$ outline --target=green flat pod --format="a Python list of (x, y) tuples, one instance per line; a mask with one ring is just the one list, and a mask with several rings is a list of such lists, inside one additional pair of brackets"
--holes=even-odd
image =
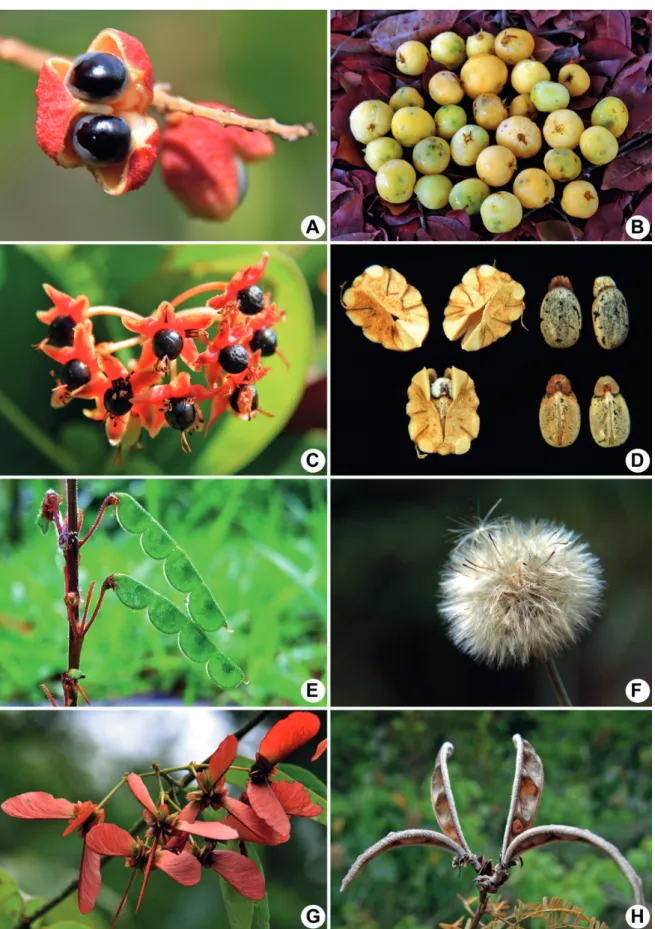
[(112, 576), (112, 586), (119, 600), (123, 605), (132, 610), (144, 610), (158, 594), (146, 585), (125, 574), (116, 574)]
[(155, 628), (162, 633), (168, 635), (179, 633), (189, 622), (188, 617), (174, 604), (166, 598), (156, 593), (153, 599), (147, 608), (147, 615), (149, 620)]
[(192, 661), (199, 663), (207, 662), (211, 658), (217, 653), (216, 647), (206, 635), (200, 627), (189, 621), (179, 633), (178, 642), (181, 651)]
[(202, 579), (186, 554), (177, 546), (164, 563), (164, 573), (168, 581), (176, 590), (186, 593), (190, 592), (202, 585)]
[(214, 631), (222, 627), (229, 628), (225, 615), (216, 602), (206, 585), (203, 583), (191, 592), (187, 598), (186, 605), (192, 619), (204, 629), (208, 631)]
[(115, 495), (119, 502), (116, 508), (116, 514), (119, 524), (128, 532), (134, 534), (138, 534), (144, 531), (150, 524), (153, 520), (149, 513), (130, 495), (125, 493), (117, 493)]
[(244, 676), (240, 667), (222, 652), (217, 652), (207, 663), (206, 671), (211, 680), (218, 686), (224, 689), (232, 688), (240, 685), (244, 681)]
[(153, 520), (141, 535), (141, 546), (146, 555), (156, 560), (162, 560), (168, 557), (176, 548), (176, 544), (170, 535), (157, 523)]

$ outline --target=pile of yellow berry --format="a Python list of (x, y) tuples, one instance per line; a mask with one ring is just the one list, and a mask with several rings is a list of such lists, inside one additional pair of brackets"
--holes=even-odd
[[(465, 40), (452, 31), (434, 37), (429, 48), (421, 41), (406, 41), (396, 49), (396, 65), (400, 73), (417, 78), (425, 72), (431, 58), (445, 69), (433, 74), (428, 83), (428, 95), (439, 107), (432, 116), (419, 90), (411, 85), (401, 86), (388, 101), (369, 100), (359, 103), (350, 114), (350, 130), (357, 141), (365, 145), (364, 160), (375, 173), (379, 197), (391, 204), (403, 204), (415, 196), (426, 210), (463, 209), (471, 216), (479, 213), (485, 228), (495, 234), (509, 232), (522, 222), (523, 210), (543, 207), (555, 198), (555, 181), (565, 183), (559, 199), (563, 211), (573, 218), (589, 219), (599, 206), (597, 190), (588, 180), (577, 180), (582, 170), (582, 161), (576, 150), (592, 165), (605, 165), (617, 158), (619, 138), (627, 128), (629, 116), (623, 100), (610, 96), (598, 102), (591, 113), (591, 125), (587, 129), (579, 115), (568, 107), (571, 97), (582, 97), (590, 87), (590, 76), (580, 64), (565, 64), (554, 81), (546, 65), (532, 58), (536, 42), (528, 30), (507, 28), (495, 36), (483, 30)], [(454, 184), (444, 173), (451, 162), (465, 168), (475, 167), (476, 175)], [(546, 142), (548, 147), (541, 167), (529, 167), (517, 173), (519, 161), (536, 157)], [(461, 104), (465, 97), (472, 100), (472, 119)], [(501, 95), (508, 91), (508, 80), (515, 94), (509, 103)], [(541, 114), (546, 114), (541, 128), (537, 121)], [(513, 190), (490, 190), (511, 185)]]

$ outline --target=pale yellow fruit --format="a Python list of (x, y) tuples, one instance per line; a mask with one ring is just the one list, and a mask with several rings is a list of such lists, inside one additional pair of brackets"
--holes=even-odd
[(447, 205), (452, 186), (452, 182), (445, 175), (439, 174), (437, 175), (427, 175), (419, 178), (415, 186), (414, 193), (421, 204), (427, 209), (436, 210), (441, 209)]
[(602, 126), (612, 133), (616, 138), (620, 137), (628, 126), (629, 118), (629, 113), (627, 107), (620, 98), (609, 96), (598, 102), (594, 108), (591, 115), (591, 120), (592, 126)]
[(596, 213), (599, 205), (598, 195), (593, 185), (589, 181), (575, 180), (566, 185), (562, 193), (561, 204), (563, 210), (569, 215), (577, 218), (588, 219)]
[(496, 55), (505, 62), (512, 65), (530, 57), (534, 51), (535, 41), (532, 35), (527, 30), (519, 29), (509, 28), (500, 32), (496, 37), (494, 46)]
[(468, 59), (463, 66), (460, 73), (460, 78), (467, 96), (472, 99), (484, 93), (500, 94), (507, 82), (508, 76), (507, 65), (495, 55), (481, 54)]
[(531, 209), (543, 207), (555, 197), (555, 186), (553, 180), (544, 170), (537, 168), (529, 168), (520, 172), (516, 177), (513, 184), (513, 192), (525, 209)]
[(376, 172), (388, 161), (392, 159), (402, 159), (403, 153), (402, 145), (394, 139), (389, 137), (382, 137), (367, 144), (364, 154), (364, 159), (371, 169)]
[(420, 92), (415, 87), (401, 87), (392, 95), (389, 101), (389, 105), (394, 112), (404, 107), (410, 106), (421, 107), (425, 106), (423, 98)]
[(423, 138), (435, 135), (436, 129), (433, 117), (424, 109), (417, 107), (404, 107), (394, 113), (391, 122), (391, 130), (394, 137), (403, 147), (412, 147)]
[(461, 166), (470, 166), (474, 165), (479, 154), (489, 143), (489, 134), (482, 127), (467, 124), (457, 131), (451, 141), (451, 156), (454, 162)]
[(580, 174), (582, 167), (581, 161), (577, 154), (569, 149), (551, 149), (546, 154), (544, 161), (544, 167), (546, 171), (554, 180), (564, 182), (575, 180)]
[(416, 41), (408, 41), (401, 44), (396, 51), (396, 67), (401, 73), (412, 76), (417, 76), (423, 74), (429, 61), (429, 53), (427, 48), (422, 42)]
[(575, 149), (579, 143), (584, 129), (584, 124), (581, 118), (575, 111), (567, 109), (561, 109), (548, 114), (543, 127), (543, 136), (548, 145), (552, 148), (562, 148)]
[(494, 48), (495, 38), (491, 33), (484, 31), (480, 31), (474, 35), (469, 37), (466, 41), (466, 53), (469, 58), (483, 54), (494, 54)]
[(458, 68), (466, 59), (466, 48), (464, 40), (454, 32), (444, 32), (434, 37), (431, 43), (430, 52), (433, 59), (437, 62), (452, 70)]
[(349, 119), (351, 132), (358, 142), (365, 144), (387, 134), (391, 126), (393, 111), (388, 104), (380, 100), (368, 100), (360, 103), (351, 111)]
[(464, 98), (464, 91), (459, 78), (454, 72), (448, 71), (442, 71), (433, 75), (430, 80), (428, 86), (428, 91), (432, 99), (441, 106), (452, 104), (457, 104)]
[(546, 66), (540, 62), (532, 60), (524, 60), (519, 62), (513, 67), (510, 78), (512, 86), (518, 94), (530, 93), (535, 84), (541, 81), (550, 81), (550, 73)]
[(511, 151), (503, 146), (495, 145), (486, 148), (481, 151), (476, 161), (476, 171), (480, 179), (491, 187), (501, 187), (509, 183), (517, 168), (517, 159)]
[(376, 187), (379, 195), (389, 203), (402, 203), (407, 201), (411, 198), (416, 181), (416, 172), (412, 165), (401, 159), (393, 159), (383, 164), (376, 175)]
[(618, 153), (618, 142), (615, 136), (607, 129), (601, 126), (592, 126), (582, 132), (579, 142), (580, 151), (585, 158), (594, 165), (604, 165), (614, 160)]
[(496, 143), (508, 148), (519, 158), (527, 158), (532, 157), (538, 153), (542, 145), (541, 131), (537, 125), (529, 119), (525, 117), (512, 116), (502, 122), (496, 131)]
[(497, 234), (508, 232), (520, 225), (523, 215), (523, 210), (520, 202), (517, 197), (507, 191), (500, 191), (492, 194), (483, 201), (480, 211), (483, 224), (488, 231)]
[(518, 94), (510, 103), (509, 110), (509, 116), (518, 116), (525, 117), (534, 121), (538, 117), (538, 112), (532, 101), (529, 93)]
[(438, 137), (428, 137), (418, 142), (413, 149), (412, 156), (413, 163), (416, 170), (425, 175), (440, 174), (446, 169), (450, 160), (450, 147), (447, 141)]
[(571, 97), (578, 97), (584, 95), (590, 87), (590, 76), (584, 68), (577, 64), (572, 63), (563, 66), (560, 70), (558, 76), (558, 82), (564, 85), (567, 89)]
[(482, 94), (473, 101), (473, 111), (475, 122), (483, 128), (487, 130), (495, 130), (502, 121), (508, 117), (508, 111), (500, 97), (494, 94)]

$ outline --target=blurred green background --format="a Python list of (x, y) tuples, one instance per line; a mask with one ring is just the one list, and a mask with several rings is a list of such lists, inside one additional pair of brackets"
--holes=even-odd
[[(67, 474), (229, 474), (239, 472), (261, 474), (305, 474), (299, 460), (305, 448), (326, 448), (326, 305), (325, 286), (326, 248), (323, 244), (275, 247), (264, 245), (142, 245), (74, 245), (0, 246), (0, 306), (4, 307), (4, 358), (0, 375), (0, 408), (5, 452), (0, 454), (0, 473), (15, 475)], [(179, 432), (165, 427), (154, 440), (143, 434), (143, 450), (124, 450), (121, 462), (106, 440), (104, 425), (84, 418), (81, 407), (94, 405), (89, 401), (76, 401), (57, 411), (50, 406), (50, 393), (62, 368), (32, 347), (47, 335), (47, 330), (34, 313), (51, 306), (41, 286), (45, 281), (71, 295), (86, 294), (93, 305), (114, 305), (150, 315), (160, 303), (199, 283), (228, 279), (236, 271), (259, 260), (265, 250), (271, 254), (262, 285), (288, 316), (277, 328), (280, 349), (290, 361), (288, 369), (277, 355), (268, 360), (271, 371), (261, 383), (259, 391), (262, 408), (274, 414), (274, 418), (259, 416), (244, 424), (226, 411), (206, 438), (203, 432), (190, 435), (191, 455), (181, 452)], [(93, 325), (97, 340), (121, 340), (131, 335), (117, 317), (98, 317)], [(184, 304), (184, 308), (204, 305), (206, 295)], [(124, 362), (139, 349), (124, 350), (119, 356)], [(195, 374), (193, 382), (204, 382), (203, 374)]]
[(546, 672), (540, 667), (491, 669), (463, 654), (448, 639), (436, 605), (441, 572), (455, 542), (453, 531), (486, 514), (500, 498), (501, 502), (493, 515), (556, 521), (581, 534), (603, 566), (606, 583), (601, 613), (577, 644), (555, 659), (575, 706), (629, 706), (625, 686), (635, 677), (651, 681), (651, 480), (632, 478), (615, 480), (350, 480), (331, 483), (332, 702), (340, 706), (548, 706), (557, 705)]
[[(41, 713), (2, 712), (0, 716), (2, 799), (30, 790), (44, 790), (73, 800), (92, 799), (99, 802), (128, 770), (146, 771), (154, 760), (166, 767), (206, 758), (226, 735), (243, 725), (253, 714), (220, 712), (199, 709), (189, 712), (174, 710), (163, 712), (138, 710)], [(273, 925), (278, 929), (297, 929), (300, 911), (308, 904), (326, 905), (326, 829), (317, 822), (295, 818), (289, 843), (273, 848), (256, 846), (261, 852)], [(50, 899), (76, 877), (82, 847), (76, 834), (62, 839), (63, 823), (17, 820), (0, 813), (0, 867), (16, 878), (23, 893)], [(217, 874), (208, 870), (196, 887), (181, 887), (161, 873), (153, 873), (139, 913), (134, 915), (141, 877), (136, 878), (119, 924), (126, 928), (156, 926), (165, 929), (208, 929), (228, 925)], [(92, 929), (108, 929), (131, 874), (119, 859), (103, 869), (103, 886), (94, 910), (84, 917), (78, 912), (75, 893), (51, 912), (47, 924), (70, 921)], [(133, 825), (141, 808), (126, 787), (110, 801), (108, 819), (128, 829)], [(272, 713), (240, 742), (240, 752), (252, 758), (264, 734), (281, 715)], [(310, 762), (315, 742), (291, 755), (291, 760), (325, 780), (325, 756), (315, 763)]]
[[(2, 33), (70, 58), (82, 53), (101, 30), (110, 27), (128, 32), (144, 43), (153, 64), (155, 80), (171, 83), (174, 93), (196, 101), (214, 101), (232, 106), (247, 115), (262, 118), (272, 116), (285, 123), (314, 122), (318, 135), (292, 143), (277, 141), (273, 158), (248, 166), (249, 193), (230, 220), (221, 223), (190, 218), (164, 186), (158, 168), (141, 190), (116, 198), (104, 194), (87, 170), (65, 170), (55, 165), (37, 146), (34, 132), (36, 75), (0, 61), (0, 81), (3, 91), (2, 113), (5, 130), (0, 158), (0, 239), (15, 241), (133, 241), (236, 240), (297, 239), (301, 220), (311, 214), (326, 217), (327, 15), (325, 11), (234, 10), (230, 11), (42, 11), (36, 17), (30, 12), (3, 12)], [(30, 209), (24, 208), (29, 193)]]
[[(400, 848), (373, 860), (341, 896), (340, 882), (357, 855), (391, 831), (413, 828), (438, 829), (429, 798), (429, 783), (436, 755), (444, 740), (454, 743), (455, 752), (449, 763), (451, 782), (464, 835), (473, 852), (497, 861), (508, 812), (516, 758), (511, 736), (517, 732), (532, 743), (544, 763), (545, 785), (536, 825), (561, 824), (590, 829), (619, 847), (645, 883), (646, 901), (650, 900), (651, 850), (651, 714), (643, 711), (497, 712), (443, 711), (421, 712), (339, 712), (331, 714), (332, 926), (337, 929), (428, 929), (466, 916), (457, 895), (477, 897), (470, 870), (452, 871), (452, 856), (433, 847)], [(624, 914), (632, 899), (629, 885), (610, 857), (588, 846), (566, 843), (529, 851), (499, 894), (509, 901), (540, 902), (544, 896), (557, 896), (582, 907), (586, 915), (605, 920), (611, 926), (623, 925)]]
[[(204, 665), (192, 663), (179, 650), (176, 637), (160, 634), (143, 613), (127, 610), (110, 591), (84, 644), (81, 667), (87, 677), (83, 686), (93, 704), (118, 703), (169, 705), (203, 703), (251, 706), (298, 704), (301, 684), (309, 678), (326, 678), (326, 489), (324, 480), (80, 480), (79, 505), (85, 512), (84, 526), (89, 529), (104, 498), (111, 492), (129, 492), (158, 520), (189, 556), (227, 616), (233, 634), (221, 629), (209, 637), (241, 667), (249, 683), (221, 692), (206, 675)], [(47, 705), (39, 684), (44, 682), (60, 697), (59, 677), (66, 668), (67, 623), (63, 598), (63, 562), (53, 527), (44, 537), (34, 523), (46, 490), (52, 486), (65, 498), (62, 481), (4, 480), (0, 484), (0, 705)], [(103, 580), (112, 573), (127, 573), (183, 607), (184, 595), (174, 592), (163, 575), (162, 564), (145, 556), (138, 537), (121, 530), (110, 507), (96, 532), (81, 551), (80, 578), (84, 598), (93, 579), (96, 583), (94, 605)]]

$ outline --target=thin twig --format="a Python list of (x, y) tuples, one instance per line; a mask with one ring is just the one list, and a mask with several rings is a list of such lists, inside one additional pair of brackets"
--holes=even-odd
[(554, 661), (551, 657), (545, 664), (550, 680), (559, 702), (560, 706), (572, 707), (572, 703), (565, 686), (560, 676)]
[[(312, 123), (293, 125), (283, 125), (273, 118), (257, 119), (248, 117), (222, 109), (204, 106), (192, 102), (183, 97), (172, 95), (170, 86), (164, 83), (155, 83), (152, 107), (161, 114), (182, 113), (207, 119), (225, 126), (236, 126), (249, 130), (257, 130), (270, 135), (275, 135), (286, 141), (293, 141), (316, 134), (316, 129)], [(49, 58), (58, 57), (68, 60), (65, 56), (57, 56), (16, 39), (0, 36), (0, 61), (5, 61), (30, 71), (38, 73)]]
[(475, 929), (479, 924), (482, 917), (486, 911), (488, 902), (488, 896), (486, 892), (480, 889), (479, 894), (480, 897), (478, 906), (471, 923), (469, 929)]
[[(67, 588), (66, 595), (66, 606), (69, 620), (68, 641), (68, 670), (79, 670), (83, 638), (77, 632), (79, 620), (80, 591), (79, 586), (79, 549), (78, 526), (78, 506), (77, 479), (66, 479), (67, 518), (66, 535), (64, 546), (64, 555), (66, 567)], [(66, 706), (76, 707), (78, 702), (77, 688), (64, 684)]]

